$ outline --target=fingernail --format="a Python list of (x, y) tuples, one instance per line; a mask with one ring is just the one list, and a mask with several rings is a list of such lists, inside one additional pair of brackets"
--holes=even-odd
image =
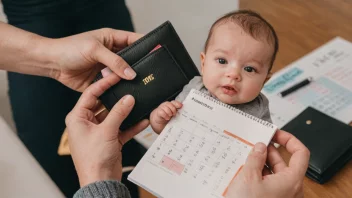
[(181, 106), (181, 104), (175, 101), (173, 101), (173, 104), (177, 106), (176, 107), (180, 108)]
[(123, 97), (122, 100), (122, 104), (128, 106), (134, 105), (133, 104), (133, 96), (129, 95), (127, 95)]
[(264, 152), (265, 154), (266, 146), (262, 143), (257, 143), (256, 145), (255, 143), (254, 150), (256, 152), (258, 152), (263, 154)]
[(107, 67), (101, 70), (101, 72), (103, 77), (106, 77), (112, 73), (112, 70), (111, 72), (110, 68)]
[(136, 75), (135, 71), (128, 67), (124, 70), (124, 74), (129, 78), (133, 79)]

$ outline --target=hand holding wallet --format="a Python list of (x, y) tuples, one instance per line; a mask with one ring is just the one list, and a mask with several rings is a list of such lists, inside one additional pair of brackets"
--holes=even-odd
[[(117, 53), (120, 56), (134, 69), (137, 74), (136, 78), (132, 80), (122, 80), (104, 93), (100, 98), (103, 105), (109, 110), (115, 105), (120, 98), (127, 94), (131, 94), (135, 99), (135, 106), (129, 115), (122, 124), (120, 128), (122, 130), (129, 128), (143, 119), (149, 118), (150, 113), (163, 102), (173, 100), (182, 90), (185, 85), (195, 76), (200, 75), (198, 70), (177, 34), (171, 23), (167, 21), (128, 47)], [(102, 74), (100, 72), (94, 81), (96, 81), (102, 78)]]

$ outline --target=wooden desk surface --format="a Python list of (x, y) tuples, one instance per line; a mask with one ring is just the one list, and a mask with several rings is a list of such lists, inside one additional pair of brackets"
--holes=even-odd
[[(278, 54), (273, 68), (273, 72), (277, 71), (282, 68), (322, 45), (333, 38), (339, 36), (352, 42), (352, 0), (240, 0), (240, 9), (250, 9), (258, 12), (273, 25), (278, 34), (280, 45)], [(304, 186), (305, 197), (311, 198), (335, 197), (341, 198), (348, 197), (352, 197), (352, 162), (349, 162), (344, 168), (327, 183), (323, 185), (318, 184), (305, 177)], [(279, 150), (286, 160), (290, 155), (281, 148)], [(142, 192), (142, 198), (152, 197), (148, 193)]]
[[(347, 40), (352, 41), (352, 0), (261, 0), (240, 0), (240, 9), (250, 9), (258, 12), (273, 25), (278, 34), (280, 46), (276, 61), (273, 68), (273, 72), (277, 71), (282, 68), (322, 45), (333, 38), (339, 36)], [(338, 174), (333, 177), (331, 181), (323, 185), (318, 184), (305, 177), (304, 186), (305, 197), (320, 197), (352, 197), (352, 162), (349, 162)], [(282, 149), (279, 150), (284, 156), (288, 160), (289, 154)]]

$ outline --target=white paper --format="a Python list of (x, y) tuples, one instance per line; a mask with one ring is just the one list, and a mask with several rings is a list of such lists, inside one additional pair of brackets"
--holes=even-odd
[[(269, 106), (273, 122), (280, 128), (286, 124), (303, 111), (306, 107), (310, 106), (331, 116), (347, 124), (352, 121), (352, 43), (337, 37), (321, 47), (276, 73), (265, 85), (262, 92), (268, 97), (271, 106)], [(303, 80), (309, 77), (313, 77), (313, 82), (306, 86), (284, 97), (277, 95), (282, 91)]]
[(174, 198), (185, 197), (200, 197), (205, 198), (222, 197), (228, 186), (245, 161), (254, 144), (258, 142), (269, 143), (277, 127), (267, 122), (254, 117), (232, 108), (201, 94), (199, 91), (192, 90), (184, 102), (182, 108), (169, 123), (129, 176), (129, 180), (144, 188), (159, 197)]

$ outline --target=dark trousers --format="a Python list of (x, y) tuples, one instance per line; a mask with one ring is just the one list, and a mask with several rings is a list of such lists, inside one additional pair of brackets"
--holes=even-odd
[[(53, 180), (59, 187), (66, 197), (71, 197), (79, 188), (79, 184), (72, 160), (70, 156), (58, 156), (57, 151), (62, 133), (65, 127), (65, 117), (71, 111), (81, 94), (70, 89), (52, 79), (8, 72), (9, 88), (9, 93), (14, 119), (19, 137), (37, 160)], [(76, 9), (70, 8), (66, 8), (69, 10), (75, 10), (74, 13), (65, 13), (65, 9), (57, 15), (49, 12), (36, 15), (23, 17), (16, 15), (13, 5), (9, 5), (4, 1), (4, 8), (10, 24), (22, 29), (47, 37), (54, 38), (64, 37), (91, 30), (107, 27), (124, 30), (133, 31), (133, 27), (130, 15), (125, 5), (124, 1), (116, 0), (105, 0), (90, 6), (83, 5)], [(123, 153), (123, 166), (136, 165), (144, 151), (138, 143), (131, 141), (124, 146)], [(138, 191), (137, 187), (126, 181), (126, 174), (123, 181), (128, 187), (133, 197), (138, 197)], [(56, 9), (47, 4), (45, 4), (47, 10)], [(27, 9), (22, 8), (18, 10), (31, 10), (30, 4)]]

